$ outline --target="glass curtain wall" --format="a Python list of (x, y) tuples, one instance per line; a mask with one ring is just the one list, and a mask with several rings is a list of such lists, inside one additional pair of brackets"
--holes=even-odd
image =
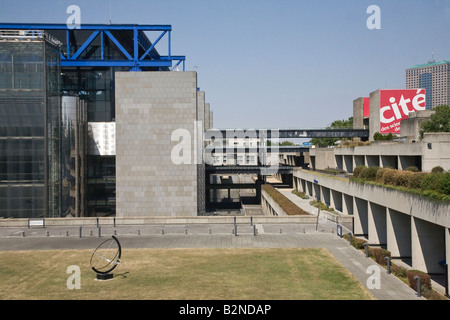
[(59, 61), (59, 56), (55, 48), (42, 40), (34, 40), (15, 41), (1, 40), (0, 45), (0, 217), (13, 217), (22, 218), (59, 216), (60, 201), (59, 196), (60, 181), (59, 160)]

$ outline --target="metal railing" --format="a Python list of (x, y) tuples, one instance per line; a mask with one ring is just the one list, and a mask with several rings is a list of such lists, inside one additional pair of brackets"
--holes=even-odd
[(0, 39), (12, 39), (23, 40), (30, 39), (28, 40), (41, 39), (46, 40), (57, 46), (61, 46), (62, 44), (63, 43), (56, 38), (46, 32), (42, 30), (0, 30)]

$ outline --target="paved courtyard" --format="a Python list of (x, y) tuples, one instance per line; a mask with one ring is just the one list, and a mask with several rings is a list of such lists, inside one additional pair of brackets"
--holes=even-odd
[[(76, 249), (93, 249), (104, 239), (115, 234), (121, 242), (124, 252), (130, 248), (298, 248), (310, 248), (319, 247), (328, 249), (344, 267), (346, 267), (364, 286), (373, 274), (373, 266), (377, 267), (376, 263), (361, 252), (350, 246), (348, 242), (336, 234), (336, 224), (323, 220), (318, 224), (257, 224), (253, 226), (249, 224), (237, 224), (237, 234), (234, 233), (235, 229), (234, 224), (197, 224), (137, 225), (99, 226), (85, 226), (81, 228), (74, 226), (55, 226), (42, 228), (12, 227), (0, 227), (0, 250), (53, 250)], [(414, 291), (393, 275), (389, 275), (384, 268), (380, 267), (380, 288), (369, 289), (376, 298), (382, 300), (408, 300), (419, 299)]]

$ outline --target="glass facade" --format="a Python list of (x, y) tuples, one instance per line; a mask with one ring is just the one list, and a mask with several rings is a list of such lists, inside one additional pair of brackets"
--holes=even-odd
[(84, 216), (86, 204), (85, 194), (86, 178), (86, 126), (87, 126), (85, 102), (74, 96), (63, 96), (61, 99), (61, 173), (62, 184), (61, 193), (61, 212), (62, 216), (76, 216), (74, 217)]
[(426, 89), (426, 108), (427, 110), (432, 108), (433, 96), (433, 77), (432, 73), (424, 73), (419, 75), (419, 87), (422, 88)]
[(87, 216), (106, 216), (115, 215), (116, 209), (116, 183), (115, 160), (115, 156), (87, 156), (87, 180), (88, 178), (87, 193), (88, 197), (87, 202)]
[(60, 118), (59, 77), (60, 69), (59, 54), (56, 47), (43, 40), (21, 41), (1, 40), (0, 45), (0, 216), (28, 218), (33, 217), (55, 217), (60, 216), (60, 157)]

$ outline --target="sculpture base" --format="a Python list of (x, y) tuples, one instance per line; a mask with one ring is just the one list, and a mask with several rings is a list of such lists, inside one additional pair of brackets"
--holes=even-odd
[(97, 274), (96, 277), (97, 280), (101, 280), (101, 281), (113, 279), (113, 274), (111, 273), (107, 273), (105, 274)]

